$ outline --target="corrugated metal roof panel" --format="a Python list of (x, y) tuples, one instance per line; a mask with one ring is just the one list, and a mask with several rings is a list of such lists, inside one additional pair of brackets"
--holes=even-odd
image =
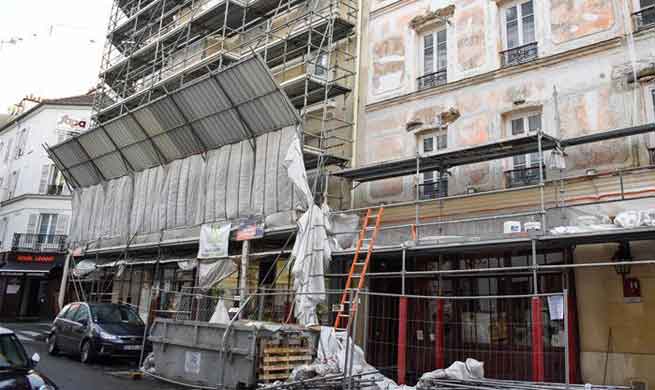
[[(278, 87), (264, 62), (256, 55), (216, 73), (188, 84), (173, 92), (93, 129), (77, 138), (51, 148), (59, 166), (81, 186), (86, 186), (99, 183), (103, 178), (98, 172), (102, 172), (105, 179), (128, 173), (121, 155), (122, 154), (136, 172), (141, 170), (250, 138), (299, 123), (300, 119), (285, 93)], [(93, 158), (98, 170), (86, 164), (89, 154)], [(121, 153), (114, 153), (114, 142)]]
[(77, 139), (82, 146), (91, 158), (95, 158), (106, 154), (112, 151), (116, 150), (112, 142), (109, 138), (104, 131), (96, 131), (94, 132), (88, 132), (80, 135)]
[(100, 170), (105, 179), (109, 180), (110, 179), (117, 178), (128, 174), (127, 168), (119, 153), (118, 152), (114, 152), (99, 158), (96, 161), (98, 169)]

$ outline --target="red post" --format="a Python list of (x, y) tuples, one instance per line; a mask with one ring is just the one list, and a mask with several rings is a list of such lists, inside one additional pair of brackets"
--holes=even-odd
[(406, 366), (406, 357), (407, 335), (407, 322), (408, 302), (407, 297), (399, 297), (399, 314), (398, 337), (397, 368), (398, 384), (405, 384)]
[(570, 295), (568, 295), (567, 310), (568, 331), (569, 359), (569, 377), (570, 383), (577, 383), (577, 359), (578, 351), (577, 353), (576, 322), (576, 307), (574, 298)]
[(541, 297), (533, 297), (532, 300), (532, 367), (533, 381), (540, 382), (544, 382), (544, 353), (543, 332), (542, 309)]
[(437, 302), (437, 315), (435, 325), (435, 368), (445, 368), (444, 339), (444, 323), (443, 318), (444, 302), (440, 298)]

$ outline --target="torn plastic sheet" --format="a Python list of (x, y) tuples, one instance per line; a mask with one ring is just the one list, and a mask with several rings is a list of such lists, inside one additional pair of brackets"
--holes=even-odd
[(328, 223), (328, 211), (327, 206), (321, 208), (313, 204), (300, 218), (298, 222), (298, 230), (291, 257), (294, 261), (292, 271), (295, 295), (294, 314), (299, 323), (306, 326), (317, 324), (318, 320), (315, 306), (326, 301), (324, 272), (331, 257), (331, 251), (326, 227)]
[(231, 259), (219, 259), (214, 261), (206, 260), (198, 260), (198, 287), (204, 290), (208, 290), (213, 286), (237, 271), (237, 266)]
[[(361, 375), (361, 380), (375, 382), (375, 385), (363, 388), (369, 390), (413, 390), (421, 387), (421, 382), (433, 379), (448, 379), (471, 380), (484, 378), (484, 363), (468, 357), (465, 362), (457, 361), (445, 369), (439, 369), (423, 374), (416, 387), (403, 385), (399, 385), (394, 381), (377, 372), (375, 368), (366, 362), (363, 350), (355, 344), (351, 344), (353, 348), (352, 353), (352, 368), (351, 375)], [(311, 364), (299, 366), (292, 371), (288, 381), (295, 381), (345, 372), (346, 358), (346, 345), (348, 341), (352, 343), (352, 339), (348, 338), (345, 331), (336, 332), (333, 327), (321, 327), (319, 343), (316, 360)]]
[(230, 323), (230, 318), (223, 299), (221, 297), (217, 303), (213, 313), (208, 323), (225, 324)]

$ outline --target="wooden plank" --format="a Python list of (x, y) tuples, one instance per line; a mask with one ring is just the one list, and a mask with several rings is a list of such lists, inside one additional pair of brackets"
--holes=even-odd
[(289, 377), (289, 373), (279, 373), (277, 374), (265, 374), (259, 375), (259, 380), (271, 380), (282, 379), (286, 379)]
[(311, 348), (293, 347), (265, 347), (264, 350), (264, 354), (278, 354), (299, 353), (312, 353)]
[(294, 355), (290, 356), (267, 356), (263, 358), (263, 363), (276, 362), (299, 361), (310, 361), (310, 363), (312, 359), (311, 355)]
[(290, 365), (286, 364), (288, 365), (276, 365), (264, 366), (259, 369), (265, 373), (275, 371), (287, 371), (290, 373), (293, 369), (297, 367), (299, 365)]

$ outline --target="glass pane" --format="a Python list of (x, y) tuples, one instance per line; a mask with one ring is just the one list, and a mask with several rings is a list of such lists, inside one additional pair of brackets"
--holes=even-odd
[(517, 18), (517, 6), (513, 6), (506, 9), (506, 20), (508, 24), (511, 21), (515, 21)]
[(535, 41), (535, 37), (534, 16), (532, 15), (528, 16), (523, 16), (523, 44), (531, 43)]
[(525, 17), (529, 15), (533, 15), (534, 11), (533, 10), (533, 3), (532, 1), (528, 1), (528, 2), (521, 4), (521, 13), (523, 17)]
[(529, 131), (532, 132), (536, 131), (541, 129), (541, 116), (542, 115), (538, 114), (537, 115), (533, 115), (528, 117), (529, 127)]
[(432, 152), (434, 149), (434, 140), (432, 136), (427, 136), (423, 138), (423, 152), (426, 153)]
[(442, 134), (438, 136), (438, 148), (439, 150), (448, 148), (447, 147), (447, 134), (448, 133), (444, 132)]
[(434, 70), (434, 56), (433, 35), (431, 34), (424, 36), (424, 41), (423, 58), (424, 62), (423, 67), (423, 73), (426, 74), (432, 73)]
[(525, 167), (526, 163), (526, 159), (525, 155), (516, 155), (518, 156), (513, 156), (513, 164), (515, 169)]
[(511, 49), (520, 46), (518, 28), (518, 24), (516, 20), (507, 23), (507, 49)]
[(434, 176), (434, 172), (430, 171), (428, 171), (423, 173), (423, 182), (426, 183), (431, 183), (433, 180)]
[(513, 119), (511, 122), (511, 127), (512, 135), (519, 135), (524, 133), (523, 118), (516, 118), (518, 119)]
[(445, 42), (439, 44), (437, 48), (437, 70), (442, 70), (446, 69), (447, 65), (447, 46)]
[(533, 166), (538, 166), (541, 160), (538, 152), (534, 152), (536, 153), (530, 153), (530, 165)]

